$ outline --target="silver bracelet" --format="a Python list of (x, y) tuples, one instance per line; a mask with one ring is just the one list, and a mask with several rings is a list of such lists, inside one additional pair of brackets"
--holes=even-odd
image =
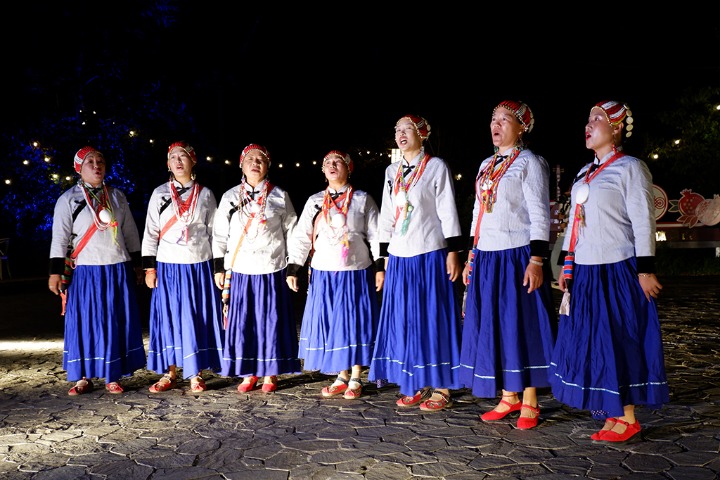
[(643, 273), (639, 273), (638, 276), (641, 277), (649, 277), (654, 274)]
[(530, 259), (529, 262), (530, 264), (538, 266), (543, 266), (543, 262), (542, 261), (538, 261), (533, 259)]

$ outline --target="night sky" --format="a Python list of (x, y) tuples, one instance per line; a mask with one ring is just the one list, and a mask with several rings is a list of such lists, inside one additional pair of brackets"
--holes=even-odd
[(318, 160), (332, 148), (348, 150), (358, 147), (382, 150), (393, 146), (394, 121), (407, 112), (425, 116), (433, 128), (429, 148), (458, 168), (474, 172), (482, 159), (493, 153), (488, 127), (493, 107), (503, 99), (525, 100), (535, 113), (536, 127), (526, 140), (553, 165), (562, 163), (574, 171), (593, 157), (584, 147), (583, 130), (591, 105), (607, 98), (628, 102), (634, 113), (637, 131), (652, 123), (654, 114), (691, 86), (717, 86), (720, 81), (720, 29), (712, 17), (698, 12), (655, 11), (629, 14), (618, 4), (607, 4), (608, 10), (592, 15), (543, 10), (545, 3), (532, 9), (474, 6), (472, 15), (453, 1), (430, 12), (417, 3), (336, 9), (321, 9), (305, 2), (291, 8), (265, 1), (262, 9), (247, 6), (242, 2), (199, 1), (163, 2), (102, 1), (48, 2), (28, 1), (13, 7), (14, 13), (4, 13), (5, 28), (1, 33), (5, 52), (3, 129), (29, 124), (40, 115), (76, 108), (78, 86), (87, 81), (85, 95), (103, 96), (103, 78), (113, 69), (122, 69), (120, 83), (130, 89), (152, 81), (174, 90), (193, 120), (194, 130), (179, 130), (176, 135), (193, 143), (201, 155), (212, 154), (235, 161), (245, 144), (258, 142), (267, 145), (276, 162)]

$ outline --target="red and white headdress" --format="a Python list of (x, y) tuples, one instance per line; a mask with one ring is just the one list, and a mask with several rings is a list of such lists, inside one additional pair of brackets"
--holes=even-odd
[(339, 150), (333, 150), (327, 153), (323, 159), (323, 164), (329, 157), (334, 155), (341, 157), (346, 164), (348, 168), (348, 173), (353, 173), (354, 163), (349, 155)]
[(497, 109), (502, 107), (512, 111), (518, 120), (524, 127), (524, 131), (529, 133), (534, 128), (534, 116), (528, 105), (520, 101), (506, 100), (497, 105), (493, 110), (493, 115)]
[(168, 159), (169, 159), (171, 151), (176, 147), (182, 148), (191, 158), (193, 161), (193, 163), (197, 163), (197, 156), (195, 151), (193, 147), (186, 142), (182, 141), (178, 141), (171, 144), (168, 149)]
[(270, 156), (268, 150), (264, 147), (258, 144), (250, 144), (243, 149), (240, 158), (240, 166), (242, 169), (242, 163), (244, 159), (249, 153), (249, 152), (253, 150), (257, 150), (264, 156), (265, 156), (268, 161), (268, 166), (270, 166), (270, 160), (271, 162)]
[(615, 101), (609, 100), (607, 101), (602, 101), (593, 106), (591, 110), (595, 108), (601, 108), (611, 126), (616, 126), (625, 121), (626, 138), (632, 136), (633, 124), (633, 120), (632, 113), (627, 105)]
[(411, 114), (407, 114), (402, 117), (396, 122), (396, 126), (402, 120), (406, 118), (409, 119), (414, 126), (419, 136), (424, 140), (428, 138), (430, 134), (431, 128), (429, 124), (425, 118), (415, 115)]
[(74, 168), (77, 173), (81, 172), (82, 165), (86, 158), (89, 153), (94, 152), (101, 156), (103, 154), (93, 147), (89, 146), (85, 146), (76, 153), (74, 157)]

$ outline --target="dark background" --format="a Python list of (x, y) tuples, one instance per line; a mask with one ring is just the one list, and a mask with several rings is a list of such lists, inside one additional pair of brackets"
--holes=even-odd
[(443, 2), (428, 9), (418, 4), (363, 3), (362, 7), (324, 8), (305, 3), (287, 8), (283, 3), (263, 2), (264, 8), (246, 7), (247, 2), (192, 1), (162, 1), (46, 2), (30, 1), (16, 4), (3, 14), (4, 82), (2, 128), (29, 122), (55, 110), (76, 109), (80, 103), (100, 109), (110, 88), (139, 89), (152, 82), (184, 104), (183, 114), (193, 119), (193, 127), (179, 126), (176, 134), (198, 144), (198, 152), (236, 160), (243, 147), (252, 141), (266, 144), (275, 158), (285, 162), (319, 159), (331, 148), (393, 147), (392, 127), (399, 116), (411, 112), (427, 117), (432, 127), (431, 147), (452, 162), (476, 165), (493, 151), (488, 131), (492, 108), (507, 97), (527, 102), (536, 115), (536, 129), (527, 139), (552, 164), (584, 164), (592, 154), (584, 150), (583, 130), (591, 105), (607, 98), (628, 102), (635, 115), (638, 132), (652, 124), (654, 113), (680, 95), (689, 86), (718, 85), (720, 30), (714, 18), (686, 3), (634, 13), (615, 5), (588, 15), (550, 9), (546, 5), (461, 8), (459, 3)]

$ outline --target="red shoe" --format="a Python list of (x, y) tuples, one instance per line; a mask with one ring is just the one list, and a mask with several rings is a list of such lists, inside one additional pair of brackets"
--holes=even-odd
[[(431, 398), (426, 400), (420, 404), (419, 408), (424, 411), (438, 411), (452, 406), (452, 401), (450, 396), (448, 393), (447, 395), (442, 392), (435, 390), (432, 395)], [(432, 397), (436, 394), (442, 397), (438, 400), (432, 400)]]
[(206, 384), (203, 378), (199, 375), (192, 378), (190, 382), (190, 388), (193, 393), (201, 393), (207, 390)]
[(124, 390), (117, 382), (110, 382), (112, 383), (107, 383), (105, 388), (108, 393), (115, 394), (121, 394), (125, 391)]
[(422, 402), (423, 398), (423, 394), (421, 390), (413, 396), (404, 396), (396, 401), (396, 405), (403, 408), (410, 407), (417, 405)]
[(322, 396), (328, 398), (344, 394), (348, 387), (349, 380), (346, 380), (338, 376), (334, 382), (330, 386), (324, 387), (321, 391)]
[(503, 404), (509, 407), (508, 411), (500, 412), (494, 410), (494, 409), (483, 414), (479, 417), (484, 421), (494, 421), (499, 420), (503, 418), (509, 414), (516, 411), (520, 411), (522, 407), (522, 404), (519, 400), (516, 404), (512, 404), (502, 399), (501, 399), (498, 405)]
[(605, 432), (600, 439), (602, 441), (614, 443), (618, 443), (627, 441), (634, 436), (640, 432), (641, 428), (639, 422), (637, 418), (635, 423), (631, 424), (627, 422), (617, 418), (617, 423), (623, 424), (626, 426), (626, 430), (622, 433), (617, 433), (611, 430)]
[(239, 393), (246, 393), (252, 391), (255, 387), (258, 380), (258, 376), (251, 376), (245, 378), (243, 382), (239, 384), (237, 388)]
[[(360, 378), (351, 378), (348, 384), (348, 386), (344, 393), (343, 398), (348, 400), (352, 400), (360, 398), (362, 391), (363, 385)], [(357, 384), (357, 388), (353, 389), (349, 387), (350, 382)]]
[[(606, 423), (601, 430), (591, 435), (591, 439), (595, 441), (601, 440), (605, 433), (612, 429), (617, 421), (617, 419), (613, 417), (606, 418)], [(608, 424), (609, 421), (609, 428), (605, 428)]]
[(173, 389), (177, 387), (177, 378), (172, 378), (169, 374), (165, 374), (155, 383), (148, 388), (151, 393), (157, 393), (167, 391)]
[(91, 392), (94, 387), (91, 381), (84, 377), (81, 380), (77, 381), (75, 385), (68, 391), (68, 395), (75, 396)]
[(533, 417), (527, 417), (519, 416), (517, 424), (517, 428), (522, 430), (534, 428), (538, 423), (539, 419), (540, 411), (539, 407), (533, 407), (527, 404), (522, 404), (521, 409), (527, 409), (531, 411), (534, 415)]
[(277, 388), (277, 380), (276, 376), (271, 376), (269, 382), (265, 381), (262, 385), (262, 391), (265, 393), (269, 393), (274, 392)]

